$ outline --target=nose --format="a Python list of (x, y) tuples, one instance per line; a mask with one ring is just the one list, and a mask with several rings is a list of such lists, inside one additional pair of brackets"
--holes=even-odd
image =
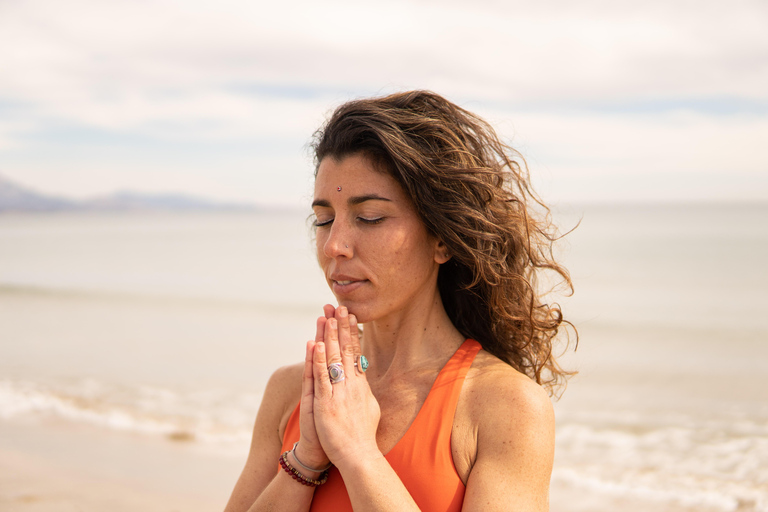
[(323, 246), (323, 251), (326, 257), (333, 258), (345, 257), (348, 258), (352, 256), (351, 241), (351, 227), (347, 225), (341, 220), (337, 216), (330, 228), (327, 237), (324, 241)]

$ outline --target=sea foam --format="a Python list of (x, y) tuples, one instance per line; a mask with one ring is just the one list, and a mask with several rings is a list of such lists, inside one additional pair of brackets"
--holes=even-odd
[(162, 436), (175, 440), (196, 441), (218, 445), (225, 450), (232, 444), (240, 446), (250, 440), (250, 431), (260, 399), (257, 394), (235, 393), (222, 391), (186, 392), (148, 386), (127, 387), (107, 384), (90, 379), (56, 385), (27, 381), (6, 380), (0, 380), (0, 418), (8, 420), (24, 417), (34, 417), (48, 421), (63, 420), (90, 425), (111, 430)]

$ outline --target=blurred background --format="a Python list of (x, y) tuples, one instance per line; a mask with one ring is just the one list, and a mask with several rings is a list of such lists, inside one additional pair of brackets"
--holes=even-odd
[(335, 106), (350, 99), (416, 88), (433, 90), (493, 123), (499, 134), (526, 158), (534, 183), (564, 233), (581, 223), (557, 248), (571, 272), (577, 293), (559, 301), (580, 332), (579, 350), (565, 354), (563, 364), (579, 371), (555, 406), (559, 426), (551, 498), (553, 512), (627, 510), (694, 511), (768, 511), (768, 151), (768, 4), (762, 1), (534, 2), (332, 2), (18, 1), (0, 1), (0, 510), (222, 510), (247, 454), (251, 427), (267, 378), (277, 367), (300, 360), (322, 304), (333, 301), (315, 264), (307, 221), (314, 167), (306, 144)]

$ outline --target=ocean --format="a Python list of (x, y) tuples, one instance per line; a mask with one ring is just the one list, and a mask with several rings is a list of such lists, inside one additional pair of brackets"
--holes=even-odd
[[(314, 259), (307, 212), (286, 211), (263, 213), (0, 214), (0, 421), (10, 425), (33, 421), (47, 426), (83, 424), (119, 435), (156, 437), (230, 457), (247, 452), (252, 424), (268, 377), (279, 366), (300, 361), (322, 305), (333, 300)], [(575, 295), (558, 299), (566, 317), (579, 329), (579, 347), (562, 358), (565, 367), (579, 371), (555, 405), (557, 420), (556, 460), (552, 478), (552, 511), (613, 511), (618, 503), (634, 503), (637, 510), (702, 511), (768, 511), (768, 239), (768, 204), (693, 204), (561, 205), (554, 214), (563, 231), (581, 222), (558, 246), (558, 254), (573, 276)]]

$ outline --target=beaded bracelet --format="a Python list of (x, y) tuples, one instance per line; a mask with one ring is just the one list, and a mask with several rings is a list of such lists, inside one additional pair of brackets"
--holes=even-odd
[(327, 470), (322, 473), (319, 480), (315, 480), (305, 476), (296, 469), (287, 461), (287, 456), (291, 451), (285, 451), (279, 459), (280, 466), (288, 473), (291, 474), (292, 478), (302, 484), (307, 486), (314, 487), (321, 485), (327, 482), (328, 476), (328, 472)]

